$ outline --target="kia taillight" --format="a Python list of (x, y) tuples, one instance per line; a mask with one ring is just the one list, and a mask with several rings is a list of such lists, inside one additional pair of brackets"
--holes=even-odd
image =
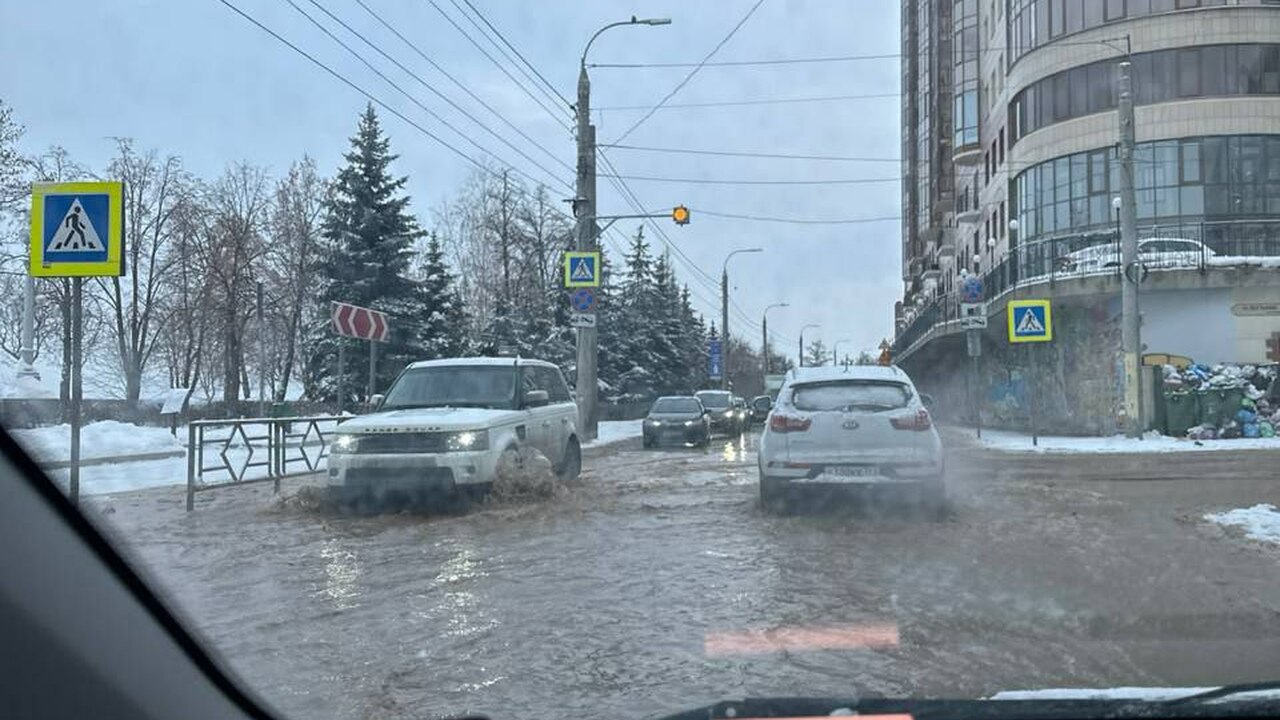
[(789, 416), (776, 413), (770, 417), (770, 427), (771, 431), (780, 433), (799, 432), (804, 432), (809, 430), (811, 426), (811, 419), (806, 417), (801, 417)]
[(905, 415), (895, 416), (891, 418), (891, 424), (896, 429), (902, 430), (925, 431), (930, 429), (932, 425), (930, 415), (926, 409), (921, 408), (913, 415)]

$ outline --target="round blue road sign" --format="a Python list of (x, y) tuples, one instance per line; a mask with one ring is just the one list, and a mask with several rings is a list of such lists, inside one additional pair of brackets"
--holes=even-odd
[(962, 301), (971, 303), (981, 301), (984, 293), (984, 287), (981, 278), (970, 274), (965, 280), (961, 288)]
[(570, 298), (571, 306), (575, 312), (582, 313), (588, 313), (594, 311), (595, 301), (594, 294), (590, 289), (584, 288), (580, 288), (572, 292)]

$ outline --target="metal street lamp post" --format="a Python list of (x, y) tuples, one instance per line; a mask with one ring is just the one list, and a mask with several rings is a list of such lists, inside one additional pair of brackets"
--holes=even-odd
[(764, 309), (762, 319), (762, 364), (763, 374), (762, 381), (769, 373), (769, 352), (767, 322), (767, 317), (769, 310), (780, 307), (784, 308), (789, 307), (789, 303), (779, 303), (771, 304)]
[(810, 323), (801, 327), (799, 337), (799, 354), (798, 367), (804, 367), (804, 330), (810, 328), (820, 328), (821, 324)]
[(729, 261), (736, 255), (743, 253), (758, 253), (763, 252), (763, 248), (745, 248), (732, 251), (726, 257), (722, 267), (721, 295), (722, 305), (722, 318), (721, 328), (723, 363), (721, 375), (721, 389), (727, 390), (729, 386), (729, 365), (731, 356), (730, 349), (730, 335), (728, 325), (729, 287), (727, 268)]

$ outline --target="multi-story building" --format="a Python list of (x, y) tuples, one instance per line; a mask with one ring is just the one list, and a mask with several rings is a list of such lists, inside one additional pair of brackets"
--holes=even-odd
[[(1280, 360), (1280, 101), (1280, 3), (1275, 0), (903, 0), (903, 299), (896, 310), (896, 360), (937, 392), (965, 405), (966, 344), (958, 323), (958, 285), (968, 273), (983, 277), (990, 328), (985, 334), (980, 385), (988, 413), (1017, 415), (1027, 376), (1058, 424), (1076, 429), (1104, 430), (1115, 420), (1119, 334), (1117, 79), (1121, 62), (1128, 62), (1135, 106), (1135, 176), (1141, 259), (1151, 270), (1141, 285), (1144, 350), (1207, 362)], [(1012, 297), (1053, 299), (1059, 339), (1029, 356), (1008, 346), (1003, 324), (1005, 304)]]

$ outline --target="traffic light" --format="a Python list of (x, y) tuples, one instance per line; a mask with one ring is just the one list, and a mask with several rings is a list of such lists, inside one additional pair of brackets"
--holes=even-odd
[(690, 217), (690, 211), (686, 206), (680, 205), (673, 208), (671, 215), (674, 222), (678, 225), (685, 225), (689, 223)]

